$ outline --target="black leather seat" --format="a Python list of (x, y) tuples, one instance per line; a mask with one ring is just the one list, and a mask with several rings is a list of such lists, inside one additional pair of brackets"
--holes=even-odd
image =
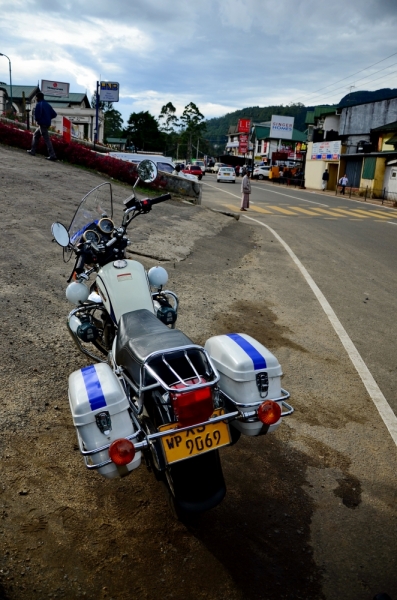
[(163, 323), (152, 313), (145, 308), (122, 315), (119, 322), (115, 356), (117, 364), (124, 367), (131, 376), (136, 382), (140, 382), (140, 367), (153, 352), (162, 351), (168, 351), (181, 346), (190, 346), (194, 343), (183, 332), (177, 329), (170, 329)]

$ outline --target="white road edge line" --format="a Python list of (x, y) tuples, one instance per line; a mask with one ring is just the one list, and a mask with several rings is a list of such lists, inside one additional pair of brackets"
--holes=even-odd
[(387, 222), (394, 225), (397, 225), (397, 223), (393, 222)]
[(395, 444), (397, 445), (397, 418), (380, 389), (369, 370), (352, 341), (327, 300), (311, 276), (292, 250), (284, 240), (268, 225), (256, 219), (243, 215), (243, 217), (267, 228), (283, 246), (301, 272), (319, 302), (350, 358), (379, 413)]

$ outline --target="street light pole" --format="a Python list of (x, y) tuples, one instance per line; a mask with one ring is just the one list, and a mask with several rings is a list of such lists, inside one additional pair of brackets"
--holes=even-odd
[(27, 129), (29, 132), (30, 128), (30, 117), (31, 105), (30, 101), (27, 101), (25, 106), (26, 114), (26, 121)]
[(11, 66), (11, 62), (8, 56), (2, 53), (0, 53), (0, 56), (3, 56), (7, 58), (9, 62), (9, 68), (10, 86), (11, 104), (11, 112), (13, 109), (13, 102), (12, 85)]

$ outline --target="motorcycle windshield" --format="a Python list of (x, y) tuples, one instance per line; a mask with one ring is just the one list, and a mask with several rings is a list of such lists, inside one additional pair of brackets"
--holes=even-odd
[(82, 234), (91, 226), (98, 223), (101, 218), (106, 217), (112, 218), (113, 214), (112, 188), (111, 183), (107, 182), (97, 186), (85, 195), (75, 213), (68, 230), (71, 243), (73, 244), (77, 243)]

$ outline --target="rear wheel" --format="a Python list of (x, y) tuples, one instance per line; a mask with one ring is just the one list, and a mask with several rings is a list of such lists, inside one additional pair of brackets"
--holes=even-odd
[(259, 176), (258, 174), (258, 179), (261, 180), (265, 179), (264, 178), (264, 176), (260, 174)]

